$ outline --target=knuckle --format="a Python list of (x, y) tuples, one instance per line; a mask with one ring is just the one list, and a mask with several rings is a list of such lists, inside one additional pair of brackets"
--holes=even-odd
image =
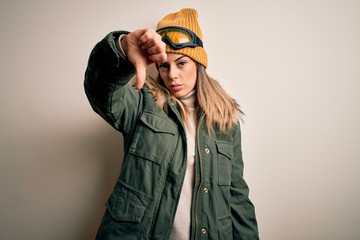
[(156, 49), (157, 52), (161, 52), (162, 50), (162, 49), (161, 45), (156, 45), (155, 49)]

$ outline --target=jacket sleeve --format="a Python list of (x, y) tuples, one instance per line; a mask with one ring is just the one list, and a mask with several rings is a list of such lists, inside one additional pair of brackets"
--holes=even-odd
[(234, 141), (234, 150), (233, 148), (234, 158), (232, 164), (231, 196), (231, 211), (233, 227), (234, 235), (234, 239), (245, 240), (258, 240), (259, 238), (257, 223), (254, 206), (249, 198), (249, 189), (243, 177), (243, 170), (244, 166), (242, 157), (241, 142), (241, 134), (239, 125), (238, 125), (233, 137)]
[(105, 120), (117, 130), (125, 134), (129, 133), (130, 130), (141, 110), (142, 92), (136, 92), (129, 82), (132, 77), (135, 73), (135, 67), (127, 60), (125, 56), (116, 49), (115, 42), (121, 34), (125, 34), (128, 32), (122, 31), (110, 33), (94, 47), (90, 55), (87, 68), (85, 74), (84, 86), (86, 95), (94, 111), (96, 112)]

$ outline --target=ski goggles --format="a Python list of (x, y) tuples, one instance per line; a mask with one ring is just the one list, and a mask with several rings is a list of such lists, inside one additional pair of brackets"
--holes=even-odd
[(203, 47), (203, 44), (201, 40), (195, 33), (190, 30), (186, 28), (175, 26), (166, 26), (168, 27), (164, 27), (157, 30), (157, 33), (161, 35), (162, 39), (162, 41), (170, 45), (170, 47), (177, 50), (186, 47), (194, 47), (198, 46)]

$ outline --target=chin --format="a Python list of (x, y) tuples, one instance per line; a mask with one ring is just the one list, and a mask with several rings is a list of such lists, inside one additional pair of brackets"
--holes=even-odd
[(173, 97), (174, 96), (179, 99), (186, 96), (188, 94), (181, 91), (180, 91), (178, 92), (173, 93)]

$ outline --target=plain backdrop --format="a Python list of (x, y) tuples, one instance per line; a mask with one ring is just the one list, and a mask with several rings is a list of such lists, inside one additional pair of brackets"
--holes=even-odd
[(118, 175), (122, 157), (122, 136), (93, 112), (84, 94), (83, 80), (89, 54), (95, 44), (111, 31), (122, 29), (131, 31), (143, 27), (154, 27), (165, 14), (177, 11), (184, 7), (193, 7), (199, 10), (199, 19), (204, 35), (204, 44), (209, 57), (208, 73), (220, 81), (224, 87), (240, 104), (246, 114), (242, 128), (246, 179), (251, 189), (250, 196), (256, 208), (261, 240), (360, 240), (360, 126), (360, 1), (356, 0), (239, 0), (228, 1), (182, 0), (124, 1), (66, 0), (62, 1), (40, 0), (1, 0), (0, 5), (0, 232), (0, 240), (86, 240), (94, 238), (105, 208), (104, 204)]

